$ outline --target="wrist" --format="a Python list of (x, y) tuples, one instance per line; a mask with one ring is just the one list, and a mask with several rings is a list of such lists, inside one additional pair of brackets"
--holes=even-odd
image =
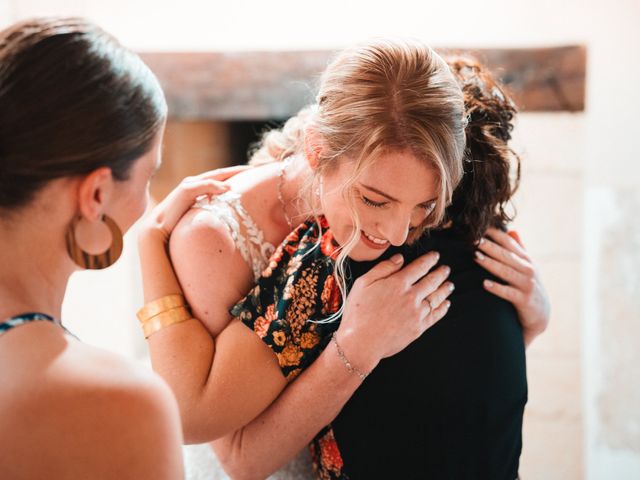
[[(338, 329), (335, 333), (333, 337), (338, 357), (344, 357), (354, 370), (366, 375), (374, 369), (380, 361), (380, 357), (373, 354), (366, 346), (363, 342), (359, 341), (356, 334), (351, 329)], [(345, 359), (341, 361), (345, 364)], [(338, 352), (338, 346), (341, 353)]]
[(155, 246), (160, 245), (164, 246), (168, 245), (169, 239), (168, 235), (161, 229), (151, 226), (144, 226), (140, 231), (138, 235), (138, 242), (141, 247), (148, 246)]
[(539, 335), (545, 331), (548, 325), (548, 320), (541, 320), (543, 321), (538, 321), (531, 323), (523, 325), (523, 331), (530, 335), (535, 336)]
[(532, 326), (524, 327), (524, 325), (522, 329), (525, 347), (528, 347), (532, 342), (537, 337), (544, 332), (547, 326), (547, 322), (543, 324), (537, 324)]

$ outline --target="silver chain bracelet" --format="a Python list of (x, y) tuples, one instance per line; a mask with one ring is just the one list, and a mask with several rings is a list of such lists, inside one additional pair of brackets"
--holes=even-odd
[(364, 373), (359, 370), (352, 365), (347, 358), (339, 345), (337, 341), (337, 331), (334, 331), (332, 335), (332, 340), (335, 345), (338, 355), (342, 361), (349, 372), (355, 374), (362, 380), (366, 379), (370, 372)]

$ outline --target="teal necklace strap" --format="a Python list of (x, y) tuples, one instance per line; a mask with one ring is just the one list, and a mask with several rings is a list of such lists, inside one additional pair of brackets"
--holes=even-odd
[(77, 338), (74, 334), (70, 332), (57, 320), (49, 315), (36, 312), (31, 312), (14, 316), (0, 323), (0, 335), (6, 333), (7, 331), (20, 325), (34, 321), (48, 321), (61, 327), (65, 332), (74, 337)]

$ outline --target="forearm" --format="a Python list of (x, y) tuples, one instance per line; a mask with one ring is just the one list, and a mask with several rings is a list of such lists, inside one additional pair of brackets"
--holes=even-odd
[[(170, 326), (148, 337), (148, 345), (153, 369), (161, 376), (170, 387), (177, 400), (181, 416), (185, 443), (210, 440), (222, 434), (214, 420), (221, 417), (216, 414), (216, 398), (221, 393), (211, 390), (207, 392), (207, 385), (215, 385), (213, 370), (215, 347), (213, 340), (200, 322), (194, 319)], [(205, 398), (212, 400), (211, 408), (204, 408)], [(209, 433), (203, 437), (204, 431)]]
[(355, 374), (348, 371), (338, 354), (334, 343), (330, 342), (328, 346), (315, 362), (287, 387), (273, 404), (249, 424), (234, 433), (214, 442), (214, 448), (227, 473), (233, 478), (242, 479), (265, 478), (292, 459), (300, 450), (307, 446), (316, 434), (334, 419), (361, 383), (361, 379)]
[[(194, 319), (170, 326), (148, 337), (148, 345), (153, 369), (168, 383), (177, 399), (182, 418), (184, 434), (186, 441), (199, 436), (195, 425), (199, 425), (202, 398), (210, 380), (215, 350), (214, 341), (202, 323)], [(139, 245), (145, 303), (170, 294), (183, 293), (172, 267), (165, 243), (159, 234), (152, 232), (141, 235)], [(218, 433), (214, 427), (211, 438)]]
[(140, 236), (139, 241), (139, 252), (145, 303), (170, 294), (183, 293), (182, 289), (174, 271), (168, 253), (168, 244), (161, 234), (152, 230), (143, 232)]

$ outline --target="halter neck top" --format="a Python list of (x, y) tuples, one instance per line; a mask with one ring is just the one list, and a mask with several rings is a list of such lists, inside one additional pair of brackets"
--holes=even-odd
[(14, 316), (0, 323), (0, 336), (6, 333), (10, 330), (21, 325), (35, 321), (48, 321), (58, 325), (62, 327), (61, 323), (56, 321), (53, 317), (42, 313), (33, 312), (31, 313), (26, 313)]

